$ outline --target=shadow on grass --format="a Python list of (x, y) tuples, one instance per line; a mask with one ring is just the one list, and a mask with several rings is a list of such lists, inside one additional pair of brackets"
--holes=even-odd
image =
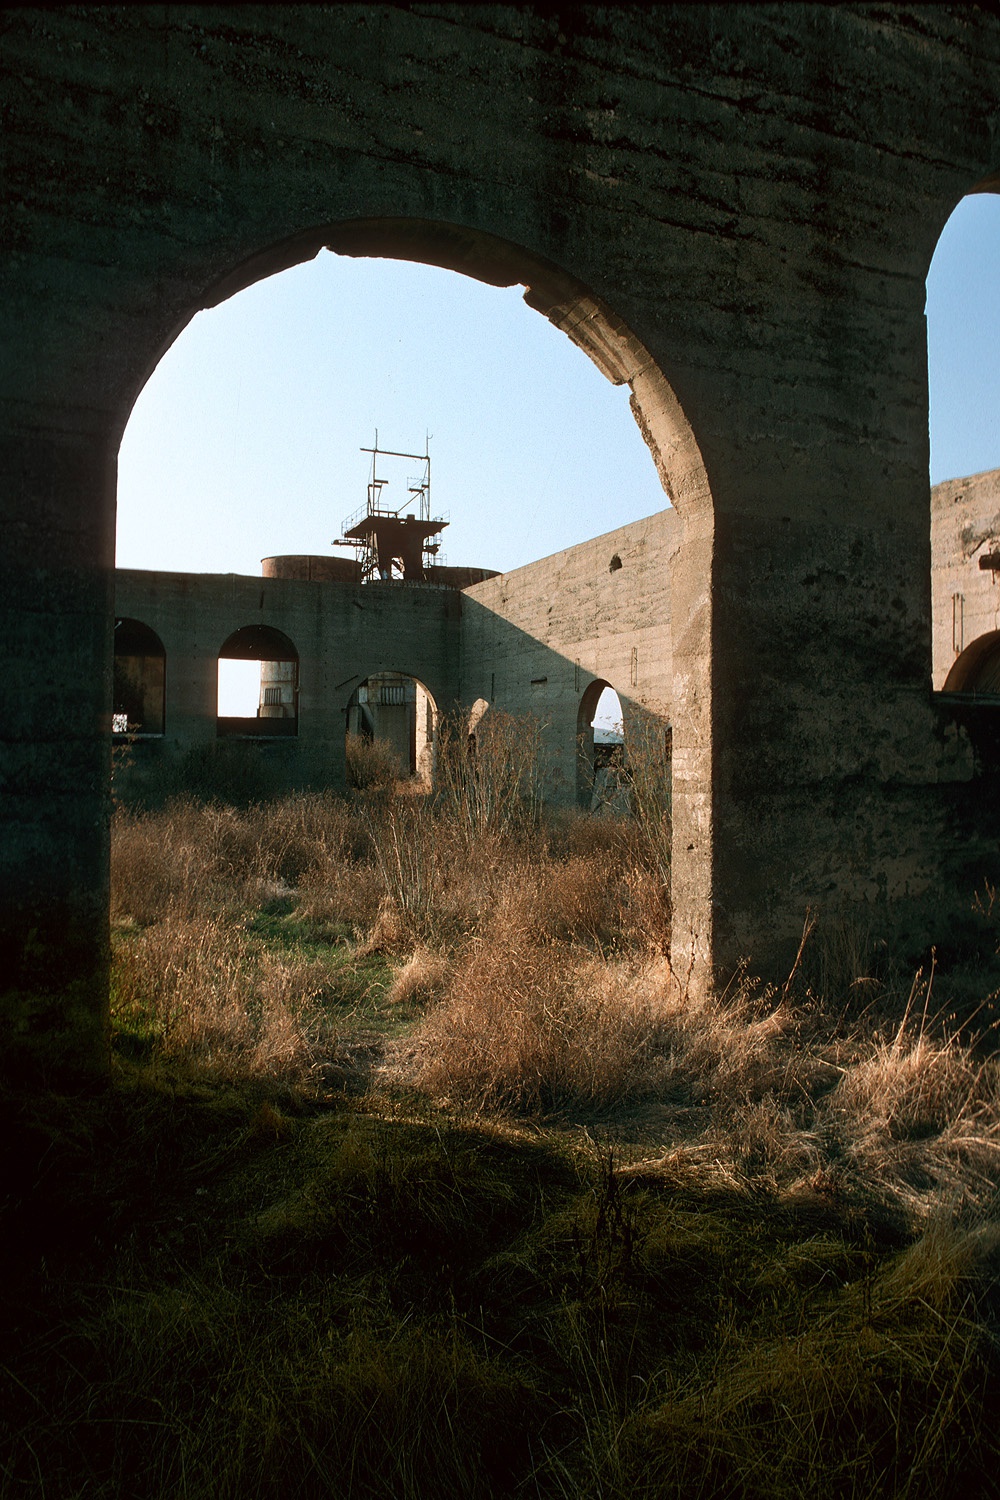
[(0, 1456), (4, 1495), (187, 1496), (541, 1496), (989, 1494), (998, 1454), (988, 1410), (997, 1393), (995, 1362), (982, 1319), (995, 1252), (983, 1237), (940, 1222), (914, 1242), (882, 1215), (678, 1177), (667, 1163), (632, 1164), (617, 1147), (580, 1130), (546, 1131), (524, 1123), (457, 1118), (389, 1096), (310, 1100), (288, 1088), (187, 1082), (182, 1074), (120, 1067), (114, 1086), (85, 1099), (5, 1095), (0, 1120), (6, 1146), (2, 1246), (4, 1286), (0, 1394), (6, 1421)]

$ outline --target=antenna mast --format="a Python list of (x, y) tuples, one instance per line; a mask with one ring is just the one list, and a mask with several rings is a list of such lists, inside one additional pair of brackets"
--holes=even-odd
[[(423, 455), (379, 448), (376, 428), (374, 447), (360, 449), (372, 455), (366, 505), (343, 522), (343, 538), (333, 545), (354, 545), (360, 561), (363, 582), (384, 581), (424, 582), (440, 547), (439, 534), (448, 523), (446, 517), (432, 518), (431, 501), (431, 465), (428, 436)], [(419, 475), (406, 479), (407, 498), (394, 508), (384, 492), (391, 481), (378, 469), (380, 460), (409, 460), (422, 466)]]

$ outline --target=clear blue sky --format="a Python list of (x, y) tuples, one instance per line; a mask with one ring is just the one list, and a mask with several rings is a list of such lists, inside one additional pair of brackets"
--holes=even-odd
[(119, 472), (118, 562), (120, 566), (259, 574), (261, 557), (277, 553), (329, 553), (345, 516), (364, 504), (373, 437), (389, 448), (418, 452), (430, 434), (433, 509), (451, 514), (441, 545), (447, 561), (506, 570), (662, 508), (666, 502), (651, 459), (628, 409), (628, 387), (613, 387), (564, 335), (524, 304), (519, 288), (495, 289), (449, 271), (403, 262), (352, 259), (323, 252), (314, 260), (254, 286), (193, 320), (166, 354), (136, 403), (122, 443)]
[(945, 226), (933, 258), (927, 284), (928, 353), (930, 401), (931, 483), (1000, 467), (1000, 195), (979, 193), (962, 200)]
[[(524, 305), (519, 289), (494, 289), (453, 273), (410, 263), (353, 259), (322, 252), (317, 259), (256, 285), (194, 320), (170, 348), (136, 403), (120, 451), (118, 562), (122, 566), (257, 574), (262, 556), (274, 553), (328, 553), (344, 517), (364, 502), (369, 458), (358, 450), (378, 433), (383, 446), (418, 451), (429, 432), (435, 509), (452, 515), (442, 546), (449, 562), (509, 569), (661, 508), (665, 502), (653, 465), (628, 409), (628, 389), (612, 387), (568, 339)], [(982, 195), (963, 200), (942, 235), (928, 281), (932, 481), (1000, 466), (1000, 277), (1000, 196)]]

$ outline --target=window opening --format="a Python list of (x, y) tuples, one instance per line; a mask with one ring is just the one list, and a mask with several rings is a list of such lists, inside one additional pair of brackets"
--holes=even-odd
[(219, 654), (217, 721), (217, 732), (220, 737), (270, 738), (296, 736), (298, 731), (298, 653), (289, 638), (273, 627), (255, 625), (241, 628), (228, 637)]
[(135, 619), (120, 617), (115, 620), (114, 645), (112, 730), (114, 735), (134, 734), (163, 735), (165, 721), (165, 650), (159, 636), (149, 627)]

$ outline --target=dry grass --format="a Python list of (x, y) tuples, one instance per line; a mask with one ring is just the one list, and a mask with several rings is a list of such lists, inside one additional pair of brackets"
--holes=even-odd
[(405, 962), (396, 969), (386, 997), (390, 1005), (402, 1005), (416, 1002), (424, 1004), (437, 997), (443, 988), (448, 975), (450, 965), (447, 955), (432, 950), (424, 946), (418, 946)]
[(114, 968), (113, 1017), (117, 1025), (154, 1042), (156, 1051), (166, 1059), (182, 1058), (195, 1074), (231, 1080), (257, 1078), (300, 1082), (337, 1053), (337, 1038), (321, 1003), (329, 973), (321, 963), (285, 958), (263, 950), (238, 928), (218, 920), (171, 915), (119, 945)]
[[(818, 998), (800, 977), (784, 998), (737, 982), (728, 994), (694, 1004), (663, 960), (670, 910), (640, 823), (562, 814), (535, 829), (530, 799), (515, 819), (512, 782), (499, 828), (458, 781), (448, 800), (376, 794), (352, 802), (316, 795), (243, 811), (180, 801), (162, 815), (116, 815), (113, 868), (115, 915), (144, 929), (123, 932), (116, 962), (118, 1013), (137, 1031), (144, 1013), (155, 1045), (204, 1069), (303, 1078), (330, 1046), (321, 952), (269, 954), (246, 934), (245, 914), (274, 901), (313, 943), (349, 942), (357, 956), (387, 954), (389, 1009), (423, 1008), (401, 1078), (433, 1097), (491, 1110), (624, 1108), (628, 1101), (665, 1101), (681, 1131), (664, 1155), (676, 1177), (749, 1184), (756, 1191), (811, 1193), (846, 1203), (862, 1196), (920, 1220), (944, 1200), (984, 1205), (992, 1195), (1000, 1149), (998, 1064), (931, 1019), (929, 986), (920, 978), (904, 1006), (869, 967), (864, 975), (865, 1012), (839, 994)], [(846, 963), (848, 936), (821, 956), (827, 973)], [(489, 744), (462, 773), (487, 776)], [(481, 837), (469, 837), (476, 805), (484, 820)], [(451, 757), (464, 770), (457, 740)]]
[[(993, 1421), (1000, 1370), (993, 1334), (1000, 1228), (990, 1216), (989, 1154), (997, 1145), (996, 1071), (928, 1021), (920, 988), (895, 1025), (846, 1030), (818, 1001), (739, 988), (695, 1007), (655, 952), (602, 951), (576, 853), (554, 879), (543, 858), (496, 877), (500, 896), (453, 952), (416, 946), (396, 963), (387, 1008), (425, 1007), (410, 1066), (439, 1104), (374, 1088), (362, 1098), (258, 1090), (258, 1080), (303, 1082), (321, 1051), (327, 963), (267, 949), (239, 919), (171, 916), (125, 935), (118, 957), (119, 1007), (154, 1028), (164, 1064), (91, 1101), (34, 1103), (39, 1119), (0, 1119), (18, 1181), (0, 1197), (5, 1282), (18, 1290), (0, 1327), (0, 1493), (156, 1497), (364, 1495), (379, 1499), (682, 1500), (823, 1500), (881, 1495), (933, 1500), (991, 1493), (1000, 1456)], [(629, 1137), (628, 1100), (670, 1104), (654, 1155)], [(606, 1113), (583, 1132), (571, 1111), (596, 1104)], [(556, 1107), (563, 1115), (521, 1124), (511, 1112)], [(459, 1124), (439, 1096), (481, 1107)]]
[(187, 916), (244, 910), (259, 904), (276, 888), (293, 885), (365, 850), (365, 834), (344, 803), (328, 795), (313, 794), (241, 811), (230, 806), (178, 799), (159, 813), (116, 812), (113, 831), (111, 881), (113, 921), (151, 924), (167, 913)]
[(529, 772), (504, 770), (500, 717), (495, 738), (445, 745), (455, 777), (440, 798), (405, 796), (384, 783), (349, 799), (307, 796), (244, 809), (179, 801), (159, 815), (116, 814), (114, 838), (116, 1086), (88, 1100), (0, 1101), (9, 1178), (0, 1194), (2, 1275), (12, 1291), (0, 1329), (0, 1493), (203, 1500), (234, 1496), (583, 1500), (789, 1500), (876, 1496), (936, 1500), (996, 1492), (996, 1296), (1000, 1071), (987, 1026), (974, 1041), (943, 1025), (923, 975), (897, 995), (888, 957), (844, 927), (780, 994), (745, 983), (695, 1004), (670, 969), (663, 847), (669, 807), (652, 776), (653, 821), (539, 814)]
[(416, 1036), (412, 1066), (415, 1085), (436, 1095), (481, 1108), (515, 1107), (539, 1110), (573, 1101), (607, 1105), (650, 1087), (650, 1057), (659, 1028), (656, 990), (648, 971), (580, 955), (565, 943), (540, 944), (513, 930), (503, 944), (485, 939), (472, 945), (456, 968), (440, 1005), (429, 1016)]
[(987, 1209), (995, 1196), (1000, 1157), (1000, 1062), (977, 1056), (954, 1036), (936, 1034), (909, 1009), (891, 1033), (844, 1031), (815, 999), (778, 998), (745, 985), (724, 996), (693, 1003), (662, 958), (603, 957), (553, 933), (560, 911), (522, 890), (500, 903), (490, 928), (458, 960), (441, 999), (414, 1035), (411, 1067), (414, 1084), (440, 1099), (487, 1109), (626, 1106), (629, 1100), (669, 1101), (680, 1136), (651, 1166), (685, 1182), (809, 1196), (844, 1205), (874, 1203), (914, 1224), (959, 1201), (968, 1210)]

